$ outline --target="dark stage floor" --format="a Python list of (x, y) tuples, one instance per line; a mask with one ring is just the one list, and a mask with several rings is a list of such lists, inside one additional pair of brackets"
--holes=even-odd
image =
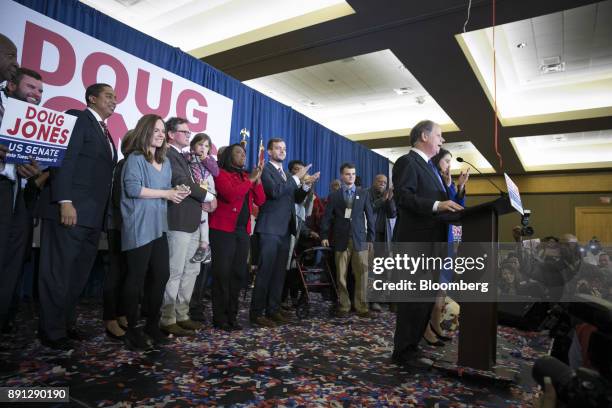
[[(163, 406), (434, 406), (442, 407), (487, 406), (511, 407), (528, 405), (535, 388), (529, 374), (530, 364), (547, 350), (549, 341), (543, 334), (517, 332), (513, 329), (500, 328), (498, 334), (498, 362), (516, 371), (516, 384), (509, 386), (492, 381), (484, 382), (469, 378), (452, 377), (439, 370), (408, 372), (390, 362), (395, 315), (386, 311), (366, 320), (353, 316), (347, 319), (328, 318), (328, 304), (314, 303), (311, 317), (304, 321), (293, 320), (291, 324), (274, 329), (250, 328), (228, 334), (208, 327), (189, 339), (179, 339), (163, 350), (139, 353), (126, 350), (122, 344), (106, 339), (100, 319), (101, 305), (85, 304), (80, 307), (81, 326), (94, 337), (69, 353), (54, 352), (41, 346), (34, 334), (35, 320), (25, 318), (31, 313), (26, 306), (20, 315), (18, 335), (2, 338), (0, 358), (20, 363), (19, 372), (1, 378), (1, 386), (66, 386), (70, 388), (71, 405), (96, 407)], [(246, 306), (242, 304), (241, 323), (247, 327)], [(433, 347), (426, 347), (433, 359), (440, 356)]]

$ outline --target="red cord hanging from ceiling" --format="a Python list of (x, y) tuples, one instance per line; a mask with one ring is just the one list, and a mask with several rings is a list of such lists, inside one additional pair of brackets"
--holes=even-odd
[(496, 17), (496, 0), (492, 0), (492, 36), (493, 58), (493, 82), (494, 92), (493, 96), (494, 112), (494, 142), (495, 152), (498, 158), (500, 170), (503, 170), (503, 160), (499, 150), (498, 127), (498, 118), (497, 97), (496, 90), (497, 92), (496, 69), (496, 62), (495, 39)]

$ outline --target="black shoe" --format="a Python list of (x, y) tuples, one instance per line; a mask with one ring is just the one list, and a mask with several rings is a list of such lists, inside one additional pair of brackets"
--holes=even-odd
[(148, 336), (154, 346), (163, 346), (173, 343), (157, 326), (153, 328), (145, 328), (144, 331), (145, 335)]
[(434, 328), (433, 324), (431, 322), (429, 323), (431, 331), (441, 340), (444, 341), (451, 341), (452, 339), (451, 337), (445, 336), (437, 332)]
[(232, 331), (236, 331), (244, 329), (243, 328), (238, 322), (234, 321), (235, 322), (230, 322), (229, 325)]
[(18, 373), (20, 367), (19, 364), (2, 359), (1, 361), (0, 359), (0, 375), (2, 376), (7, 375), (14, 374)]
[(441, 347), (445, 346), (445, 344), (444, 342), (437, 339), (434, 341), (433, 342), (429, 340), (424, 336), (423, 335), (423, 340), (425, 340), (428, 345), (437, 347)]
[(151, 345), (148, 338), (143, 333), (140, 329), (128, 329), (124, 337), (124, 341), (127, 347), (132, 350), (137, 351), (145, 351), (151, 348)]
[(83, 332), (76, 328), (72, 328), (67, 331), (67, 336), (70, 340), (77, 341), (79, 342), (88, 340), (89, 337)]
[(115, 334), (107, 328), (105, 328), (105, 333), (109, 338), (122, 341), (124, 339), (125, 335), (117, 335)]
[(419, 357), (418, 353), (409, 354), (400, 356), (393, 354), (392, 357), (392, 361), (396, 364), (409, 369), (428, 369), (432, 367), (433, 361)]
[(232, 327), (229, 323), (225, 323), (214, 323), (213, 326), (215, 328), (224, 331), (228, 332), (232, 331)]
[(42, 345), (43, 345), (54, 350), (67, 351), (75, 349), (72, 342), (66, 337), (55, 340), (52, 340), (45, 337), (41, 337), (40, 340)]
[(16, 327), (15, 322), (7, 320), (4, 324), (1, 331), (2, 334), (12, 334), (16, 332)]

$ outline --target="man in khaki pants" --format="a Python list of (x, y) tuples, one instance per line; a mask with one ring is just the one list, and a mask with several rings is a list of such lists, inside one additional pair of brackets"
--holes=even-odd
[(339, 301), (339, 306), (337, 312), (338, 317), (344, 317), (348, 315), (351, 305), (346, 284), (347, 270), (350, 261), (355, 282), (354, 305), (359, 317), (369, 317), (368, 306), (366, 302), (366, 289), (368, 262), (368, 253), (374, 237), (374, 218), (371, 201), (369, 197), (369, 191), (355, 186), (356, 171), (354, 165), (350, 163), (344, 163), (340, 168), (342, 186), (340, 190), (329, 195), (321, 228), (322, 246), (329, 246), (329, 230), (333, 228), (334, 245)]

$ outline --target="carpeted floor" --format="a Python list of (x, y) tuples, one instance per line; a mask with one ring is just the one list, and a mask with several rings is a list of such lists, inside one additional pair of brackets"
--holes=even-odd
[[(500, 364), (513, 370), (517, 381), (510, 386), (490, 381), (481, 381), (467, 376), (457, 377), (436, 369), (425, 371), (406, 371), (390, 362), (395, 316), (386, 310), (370, 320), (353, 316), (347, 319), (329, 318), (329, 304), (314, 300), (310, 318), (273, 329), (247, 327), (246, 303), (242, 305), (241, 322), (246, 329), (228, 334), (208, 327), (192, 338), (181, 338), (163, 349), (142, 353), (128, 351), (121, 343), (109, 340), (104, 334), (100, 319), (101, 305), (91, 303), (80, 306), (81, 327), (93, 336), (70, 353), (54, 352), (40, 345), (34, 334), (36, 323), (27, 307), (20, 313), (18, 334), (2, 338), (0, 358), (19, 363), (19, 371), (0, 379), (1, 386), (69, 386), (72, 405), (96, 407), (159, 406), (431, 406), (443, 407), (488, 406), (503, 407), (529, 406), (535, 387), (530, 378), (530, 364), (547, 350), (549, 342), (545, 335), (521, 332), (503, 327), (498, 330), (498, 359)], [(432, 359), (441, 358), (440, 349), (425, 347)], [(457, 347), (455, 338), (447, 347)]]

